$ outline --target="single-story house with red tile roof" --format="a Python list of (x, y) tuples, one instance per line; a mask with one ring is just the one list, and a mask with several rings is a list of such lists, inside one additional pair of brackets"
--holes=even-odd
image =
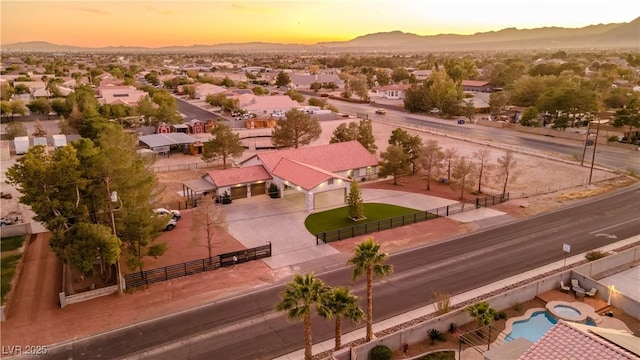
[(213, 184), (217, 190), (217, 195), (221, 197), (226, 191), (231, 195), (232, 199), (249, 197), (264, 194), (266, 193), (266, 181), (273, 179), (263, 166), (257, 165), (255, 166), (250, 166), (211, 171), (204, 175), (203, 179)]
[(377, 176), (378, 170), (378, 159), (357, 141), (345, 142), (309, 147), (262, 152), (252, 156), (240, 163), (240, 167), (222, 170), (214, 170), (207, 173), (202, 178), (215, 186), (216, 196), (222, 196), (226, 191), (234, 198), (241, 198), (264, 194), (271, 184), (277, 185), (282, 198), (290, 191), (296, 191), (304, 193), (307, 210), (311, 213), (315, 208), (315, 194), (338, 190), (343, 191), (345, 199), (352, 179), (360, 180), (369, 179)]

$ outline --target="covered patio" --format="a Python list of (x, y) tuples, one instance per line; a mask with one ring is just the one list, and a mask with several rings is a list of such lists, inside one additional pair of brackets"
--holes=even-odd
[(172, 146), (174, 147), (182, 145), (183, 147), (183, 152), (188, 153), (188, 146), (197, 141), (198, 140), (184, 133), (176, 132), (172, 133), (163, 133), (140, 136), (138, 139), (141, 144), (150, 149), (156, 154), (168, 154)]
[(215, 192), (216, 186), (210, 182), (200, 178), (196, 179), (184, 181), (182, 185), (183, 191), (182, 190), (183, 195), (187, 200), (187, 204), (193, 204), (201, 197), (209, 193)]

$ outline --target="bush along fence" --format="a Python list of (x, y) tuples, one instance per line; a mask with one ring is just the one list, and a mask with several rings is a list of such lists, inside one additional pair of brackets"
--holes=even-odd
[(226, 267), (263, 258), (270, 257), (273, 252), (270, 241), (268, 245), (217, 255), (210, 258), (206, 258), (163, 267), (146, 270), (124, 275), (126, 288), (134, 288), (172, 279), (200, 273), (217, 269), (221, 267)]
[(322, 232), (316, 234), (316, 244), (332, 242), (348, 238), (372, 233), (425, 221), (441, 217), (444, 217), (463, 212), (499, 204), (509, 200), (509, 193), (482, 198), (477, 198), (473, 201), (467, 202), (463, 202), (425, 211), (418, 212), (405, 215), (371, 222), (363, 223), (339, 229)]

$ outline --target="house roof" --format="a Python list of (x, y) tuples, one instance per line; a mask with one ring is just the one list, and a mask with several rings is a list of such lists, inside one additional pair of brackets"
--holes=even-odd
[(176, 132), (174, 133), (156, 134), (140, 136), (139, 141), (145, 144), (151, 148), (159, 147), (164, 146), (168, 146), (182, 144), (190, 144), (198, 140), (184, 133), (180, 132)]
[(351, 181), (348, 178), (340, 176), (320, 168), (285, 158), (281, 158), (281, 159), (272, 171), (273, 174), (294, 184), (299, 186), (306, 190), (310, 190), (322, 183), (332, 178), (337, 178), (342, 179), (348, 182)]
[(273, 96), (255, 96), (252, 101), (248, 104), (244, 106), (244, 109), (248, 111), (263, 111), (275, 109), (290, 109), (295, 108), (301, 105), (286, 95), (275, 95)]
[(485, 81), (467, 80), (463, 80), (462, 83), (463, 86), (471, 86), (480, 87), (485, 86), (490, 84), (489, 82)]
[(294, 149), (278, 150), (259, 153), (250, 158), (257, 157), (271, 173), (283, 158), (287, 159), (331, 172), (337, 172), (377, 165), (378, 161), (375, 155), (371, 154), (366, 148), (356, 141), (351, 141), (324, 145)]
[(314, 75), (308, 74), (291, 74), (290, 79), (291, 77), (291, 83), (297, 85), (310, 85), (315, 82), (316, 82), (316, 78)]
[(387, 91), (398, 90), (405, 91), (412, 87), (411, 86), (410, 84), (393, 84), (384, 86), (378, 88), (379, 91)]
[(597, 335), (585, 326), (576, 326), (560, 320), (535, 343), (518, 358), (524, 360), (573, 359), (640, 359), (631, 352), (604, 338)]
[(210, 181), (218, 187), (222, 187), (245, 183), (252, 183), (252, 182), (268, 180), (272, 179), (271, 175), (266, 170), (262, 165), (255, 165), (255, 166), (232, 168), (221, 170), (212, 170), (203, 176), (212, 180)]
[(199, 178), (198, 179), (188, 180), (182, 183), (192, 191), (197, 194), (203, 193), (209, 191), (215, 190), (215, 185), (205, 179)]

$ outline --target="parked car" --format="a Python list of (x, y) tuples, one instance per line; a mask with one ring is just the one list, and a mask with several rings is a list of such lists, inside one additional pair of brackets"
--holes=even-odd
[(433, 108), (429, 110), (430, 113), (435, 114), (439, 113), (441, 111), (437, 108)]
[(170, 215), (173, 219), (178, 220), (182, 217), (180, 211), (176, 210), (171, 210), (164, 208), (157, 208), (153, 210), (155, 214), (160, 215)]
[(387, 113), (386, 109), (378, 109), (374, 112), (377, 114), (381, 114), (383, 115)]
[(164, 229), (164, 231), (168, 231), (172, 230), (176, 227), (177, 223), (176, 218), (172, 217), (170, 217), (168, 222)]

